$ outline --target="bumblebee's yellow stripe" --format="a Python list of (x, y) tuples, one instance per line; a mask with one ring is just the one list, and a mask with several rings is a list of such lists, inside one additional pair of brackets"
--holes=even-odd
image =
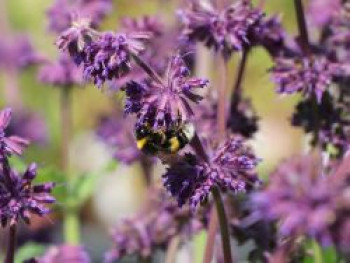
[(172, 139), (171, 137), (169, 141), (170, 143), (170, 152), (174, 153), (178, 151), (180, 147), (180, 143), (177, 137), (172, 137)]
[(146, 143), (147, 142), (147, 138), (144, 138), (137, 140), (137, 148), (141, 150), (142, 150)]

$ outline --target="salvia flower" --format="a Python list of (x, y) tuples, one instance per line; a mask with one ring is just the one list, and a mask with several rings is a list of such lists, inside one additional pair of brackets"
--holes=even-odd
[(155, 248), (165, 247), (175, 235), (180, 236), (181, 240), (186, 240), (199, 231), (205, 226), (205, 218), (204, 213), (198, 213), (195, 217), (188, 207), (179, 208), (176, 203), (169, 197), (165, 191), (160, 188), (152, 188), (149, 193), (148, 198), (143, 210), (139, 212), (136, 216), (128, 218), (117, 224), (112, 234), (114, 243), (114, 247), (106, 254), (106, 262), (112, 262), (121, 258), (126, 255), (137, 255), (142, 258), (150, 257)]
[(258, 9), (252, 7), (250, 1), (244, 0), (240, 0), (222, 10), (216, 10), (210, 3), (203, 1), (193, 1), (189, 9), (178, 12), (184, 26), (183, 35), (190, 40), (203, 41), (207, 46), (212, 47), (217, 51), (222, 52), (225, 56), (230, 55), (233, 51), (237, 51), (241, 50), (245, 47), (251, 45), (250, 36), (256, 26), (258, 26), (264, 14)]
[(59, 263), (63, 262), (72, 263), (90, 263), (91, 261), (89, 256), (82, 246), (64, 244), (58, 246), (50, 247), (43, 256), (36, 261), (38, 263)]
[(13, 154), (20, 155), (21, 155), (24, 149), (29, 143), (27, 140), (20, 137), (14, 135), (10, 136), (6, 136), (6, 128), (9, 126), (12, 115), (12, 110), (9, 108), (7, 108), (0, 111), (0, 160), (2, 160), (7, 157)]
[(116, 113), (111, 116), (107, 117), (102, 117), (98, 126), (97, 131), (97, 136), (104, 142), (109, 146), (113, 148), (113, 155), (115, 159), (124, 163), (129, 164), (139, 160), (142, 156), (142, 154), (137, 147), (136, 144), (133, 132), (133, 120), (130, 118), (125, 118), (120, 114)]
[(81, 70), (77, 66), (70, 58), (67, 54), (61, 53), (57, 61), (51, 62), (47, 62), (42, 65), (39, 71), (38, 77), (41, 82), (47, 84), (59, 87), (73, 86), (77, 85), (78, 86), (82, 84), (83, 80)]
[(308, 16), (313, 24), (316, 26), (321, 27), (325, 26), (325, 25), (331, 21), (334, 16), (336, 16), (341, 8), (341, 0), (311, 0), (310, 2), (309, 0), (308, 12)]
[(78, 14), (85, 17), (89, 17), (94, 27), (98, 26), (102, 20), (110, 11), (112, 7), (112, 0), (79, 0), (75, 1), (65, 0), (55, 0), (52, 6), (47, 10), (47, 14), (49, 21), (49, 30), (56, 33), (60, 33), (69, 28), (75, 15)]
[(331, 176), (327, 176), (323, 173), (321, 165), (314, 157), (308, 156), (301, 156), (295, 157), (281, 164), (274, 173), (270, 176), (268, 186), (262, 191), (253, 195), (253, 203), (256, 208), (256, 216), (268, 220), (277, 220), (279, 223), (278, 228), (278, 232), (281, 237), (297, 237), (300, 235), (306, 235), (310, 237), (315, 238), (324, 245), (329, 245), (332, 241), (330, 226), (335, 223), (338, 204), (338, 196), (342, 196), (339, 187), (342, 183), (336, 185)]
[(124, 31), (129, 32), (145, 32), (149, 33), (151, 38), (161, 36), (164, 32), (164, 25), (161, 23), (159, 18), (154, 16), (144, 16), (138, 19), (135, 19), (127, 17), (122, 19), (122, 27)]
[(255, 168), (259, 161), (250, 148), (245, 145), (242, 139), (238, 138), (231, 138), (222, 145), (216, 148), (210, 155), (207, 161), (201, 160), (196, 156), (191, 154), (187, 154), (180, 160), (171, 164), (163, 176), (163, 183), (168, 190), (176, 199), (180, 206), (188, 202), (193, 210), (198, 204), (206, 201), (211, 190), (216, 187), (224, 191), (243, 192), (254, 187), (258, 180)]
[(127, 95), (125, 110), (126, 113), (136, 113), (141, 123), (146, 122), (156, 127), (161, 126), (170, 126), (177, 123), (182, 123), (192, 118), (193, 112), (191, 108), (191, 103), (197, 103), (203, 98), (199, 95), (194, 93), (195, 89), (207, 87), (208, 82), (207, 80), (190, 76), (190, 72), (180, 55), (176, 55), (170, 59), (164, 80), (151, 80), (150, 82), (140, 83), (133, 82), (126, 86), (126, 97)]
[(45, 206), (45, 204), (52, 204), (55, 200), (50, 194), (54, 186), (54, 183), (45, 183), (34, 185), (31, 182), (37, 177), (37, 167), (35, 163), (29, 165), (26, 171), (21, 175), (15, 171), (10, 169), (7, 164), (4, 164), (0, 172), (0, 218), (1, 224), (4, 228), (8, 224), (12, 225), (17, 223), (21, 217), (28, 225), (30, 222), (30, 217), (32, 213), (40, 216), (44, 216), (50, 212), (50, 209)]
[(281, 94), (292, 94), (298, 92), (302, 93), (308, 97), (316, 96), (318, 102), (320, 102), (324, 93), (331, 84), (334, 78), (342, 74), (343, 70), (342, 65), (329, 60), (325, 57), (319, 56), (313, 56), (311, 57), (281, 58), (276, 58), (274, 67), (272, 69), (272, 81), (276, 83), (277, 87), (277, 92)]

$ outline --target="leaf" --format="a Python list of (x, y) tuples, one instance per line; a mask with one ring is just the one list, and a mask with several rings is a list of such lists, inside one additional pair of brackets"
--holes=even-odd
[(20, 247), (16, 252), (15, 259), (15, 263), (21, 263), (24, 261), (28, 259), (37, 257), (42, 255), (45, 252), (46, 248), (47, 247), (41, 244), (35, 243), (30, 242), (32, 243), (28, 243)]

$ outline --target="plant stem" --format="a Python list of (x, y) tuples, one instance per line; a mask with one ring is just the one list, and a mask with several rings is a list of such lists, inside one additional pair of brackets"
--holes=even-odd
[(294, 0), (295, 8), (297, 19), (301, 47), (304, 53), (304, 54), (308, 55), (310, 52), (309, 39), (307, 27), (305, 19), (305, 16), (303, 7), (302, 0)]
[[(69, 169), (69, 146), (71, 137), (72, 125), (72, 86), (65, 86), (61, 88), (61, 103), (60, 107), (61, 113), (61, 167), (66, 177), (67, 181), (67, 186), (69, 189), (72, 178)], [(65, 211), (63, 220), (64, 230), (64, 238), (66, 243), (74, 245), (79, 244), (80, 238), (80, 224), (78, 214), (74, 208), (70, 207)]]
[(77, 212), (73, 210), (71, 212), (69, 208), (65, 213), (64, 218), (64, 236), (66, 243), (67, 243), (71, 245), (78, 245), (80, 242), (80, 230), (79, 232), (80, 226), (79, 217)]
[(218, 124), (219, 138), (223, 138), (226, 132), (226, 96), (227, 76), (227, 65), (226, 61), (223, 57), (219, 57), (219, 67), (220, 77), (218, 95), (218, 103), (217, 116)]
[(14, 258), (16, 245), (16, 239), (17, 225), (15, 224), (13, 225), (11, 225), (9, 229), (9, 239), (6, 256), (4, 263), (12, 263), (14, 262)]
[(227, 263), (232, 263), (232, 258), (230, 240), (228, 223), (227, 220), (223, 203), (220, 192), (217, 188), (213, 188), (212, 191), (213, 196), (215, 201), (215, 204), (219, 221), (221, 236), (223, 249), (224, 257), (224, 262)]
[(215, 205), (211, 208), (211, 212), (209, 220), (209, 226), (207, 236), (207, 240), (205, 250), (204, 258), (203, 263), (211, 263), (214, 253), (215, 243), (215, 239), (218, 227), (218, 218), (216, 210)]
[(312, 245), (313, 253), (314, 263), (323, 263), (322, 251), (319, 245), (316, 240), (314, 240), (312, 241)]
[(245, 72), (247, 61), (249, 51), (248, 49), (244, 49), (242, 53), (242, 57), (240, 62), (233, 90), (231, 96), (231, 103), (230, 107), (231, 111), (236, 109), (237, 104), (240, 100), (242, 93), (242, 85), (243, 77)]
[(180, 239), (179, 235), (175, 235), (170, 241), (169, 245), (168, 246), (167, 252), (166, 254), (165, 263), (175, 263), (176, 261), (176, 254), (180, 243)]
[(152, 67), (139, 56), (135, 54), (132, 54), (132, 56), (135, 61), (138, 65), (143, 70), (154, 80), (163, 86), (164, 86), (164, 84), (162, 78), (154, 71)]
[(147, 156), (143, 156), (141, 159), (141, 165), (143, 172), (144, 177), (147, 188), (148, 187), (152, 186), (152, 177), (153, 163), (151, 159)]

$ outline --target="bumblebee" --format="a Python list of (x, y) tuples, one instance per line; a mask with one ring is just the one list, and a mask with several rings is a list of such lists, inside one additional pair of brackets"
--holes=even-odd
[(137, 148), (141, 150), (146, 154), (155, 155), (159, 153), (165, 153), (172, 154), (177, 152), (181, 149), (185, 147), (192, 139), (194, 135), (194, 127), (192, 123), (185, 123), (169, 128), (155, 129), (148, 124), (138, 125), (135, 130), (135, 135), (137, 143)]

